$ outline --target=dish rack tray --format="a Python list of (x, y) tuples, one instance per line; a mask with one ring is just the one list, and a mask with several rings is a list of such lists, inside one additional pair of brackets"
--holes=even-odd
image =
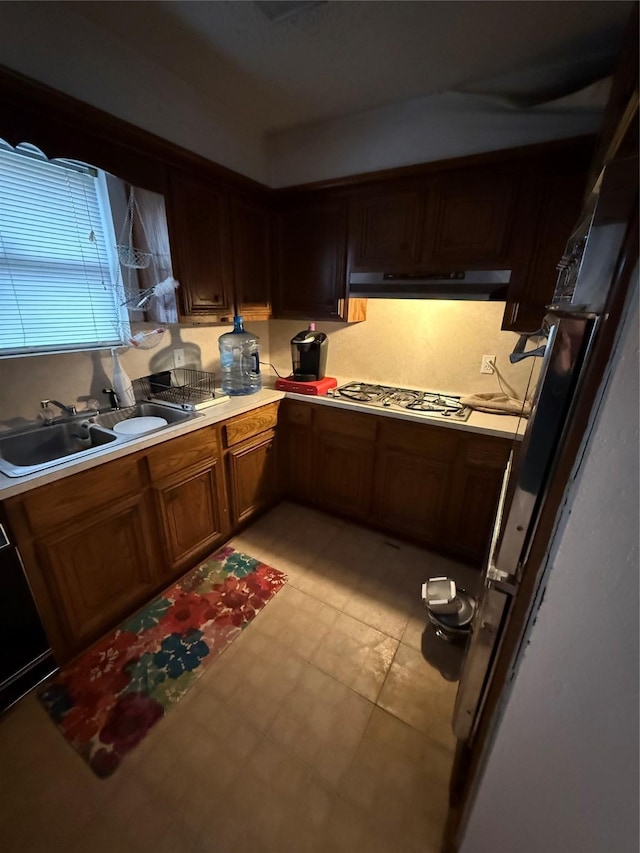
[(216, 389), (215, 374), (190, 368), (176, 368), (176, 369), (164, 371), (134, 380), (132, 384), (136, 398), (150, 400), (188, 410), (197, 410), (230, 399)]

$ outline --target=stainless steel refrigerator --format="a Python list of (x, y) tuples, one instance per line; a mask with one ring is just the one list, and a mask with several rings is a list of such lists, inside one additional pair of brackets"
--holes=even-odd
[(529, 552), (590, 366), (591, 354), (599, 333), (632, 215), (637, 205), (638, 159), (637, 155), (612, 162), (604, 168), (584, 208), (583, 213), (560, 261), (558, 283), (542, 329), (547, 343), (527, 353), (523, 337), (514, 351), (514, 360), (530, 355), (543, 358), (541, 371), (519, 457), (505, 481), (488, 559), (457, 694), (453, 724), (455, 736), (464, 743), (473, 740), (492, 679), (502, 638), (527, 571), (535, 571), (537, 567), (529, 565)]

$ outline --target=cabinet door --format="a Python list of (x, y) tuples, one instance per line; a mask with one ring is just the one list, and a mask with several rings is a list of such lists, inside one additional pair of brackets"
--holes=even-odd
[(240, 313), (247, 319), (269, 319), (271, 312), (271, 271), (272, 267), (271, 250), (271, 213), (266, 203), (252, 197), (233, 194), (230, 198), (231, 235), (233, 261), (234, 295)]
[(305, 501), (313, 499), (313, 460), (314, 456), (313, 441), (313, 405), (285, 399), (280, 405), (280, 414), (278, 428), (280, 437), (278, 455), (282, 490), (285, 495)]
[(385, 449), (380, 452), (376, 461), (375, 518), (387, 529), (407, 534), (413, 539), (429, 544), (443, 545), (444, 526), (451, 471), (451, 466), (448, 462), (424, 457), (403, 451)]
[(276, 454), (275, 435), (274, 431), (269, 431), (259, 440), (236, 446), (228, 451), (227, 460), (229, 479), (232, 522), (235, 526), (245, 521), (258, 511), (271, 503), (278, 495), (278, 475)]
[(412, 269), (420, 259), (420, 244), (422, 221), (423, 193), (415, 191), (398, 191), (358, 197), (351, 200), (349, 223), (349, 270), (373, 271), (378, 270), (407, 271)]
[(161, 516), (168, 570), (164, 580), (169, 581), (189, 565), (205, 556), (228, 533), (228, 518), (224, 498), (224, 490), (219, 462), (214, 462), (209, 468), (153, 487)]
[(172, 258), (174, 262), (174, 272), (181, 284), (178, 295), (181, 306), (181, 319), (191, 322), (208, 321), (230, 313), (231, 307), (231, 264), (228, 223), (228, 208), (225, 190), (183, 173), (172, 172), (169, 184), (168, 213)]
[(338, 319), (340, 315), (339, 299), (344, 303), (346, 296), (346, 243), (347, 221), (346, 200), (327, 199), (320, 201), (309, 201), (303, 204), (288, 206), (280, 211), (277, 221), (278, 263), (276, 287), (274, 297), (274, 315), (279, 318), (310, 319)]
[(314, 485), (315, 500), (321, 505), (355, 518), (366, 519), (370, 513), (375, 447), (374, 443), (365, 442), (355, 437), (332, 431), (322, 431), (317, 435), (315, 445), (317, 457), (316, 478)]
[(510, 450), (510, 441), (478, 436), (467, 440), (459, 452), (450, 499), (450, 508), (448, 516), (448, 542), (450, 551), (476, 565), (482, 565), (486, 557), (492, 534), (503, 479)]
[[(548, 305), (552, 299), (558, 276), (557, 265), (579, 216), (587, 168), (586, 147), (581, 151), (577, 151), (572, 164), (562, 171), (555, 169), (532, 169), (523, 179), (522, 196), (516, 220), (516, 253), (502, 326), (503, 331), (533, 332), (540, 328)], [(581, 159), (584, 166), (580, 170)]]
[(481, 268), (508, 267), (510, 255), (511, 219), (517, 186), (516, 175), (488, 172), (476, 173), (468, 172), (442, 176), (435, 180), (429, 199), (429, 210), (427, 218), (427, 232), (424, 243), (426, 259), (432, 267), (440, 265), (445, 270), (477, 266)]
[(458, 431), (430, 426), (426, 424), (414, 424), (386, 418), (380, 425), (374, 489), (374, 519), (384, 528), (406, 534), (417, 541), (444, 548), (446, 516), (452, 476), (458, 445)]
[(154, 523), (144, 496), (135, 496), (108, 508), (103, 508), (88, 518), (41, 537), (35, 543), (39, 562), (50, 595), (57, 608), (57, 617), (64, 640), (64, 648), (55, 650), (62, 662), (116, 624), (151, 596), (158, 584), (156, 547), (153, 535)]

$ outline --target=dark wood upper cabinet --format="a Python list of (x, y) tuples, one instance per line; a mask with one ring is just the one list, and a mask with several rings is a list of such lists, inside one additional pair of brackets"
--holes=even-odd
[(557, 266), (580, 214), (592, 149), (592, 141), (575, 146), (558, 157), (542, 158), (531, 164), (522, 177), (519, 200), (514, 214), (513, 227), (513, 253), (512, 272), (502, 325), (503, 330), (532, 333), (540, 328), (548, 305), (552, 299), (558, 276)]
[[(25, 141), (38, 145), (50, 157), (73, 157), (106, 169), (137, 186), (165, 194), (174, 275), (179, 281), (180, 319), (186, 322), (213, 322), (230, 318), (235, 303), (252, 320), (269, 317), (269, 280), (272, 276), (274, 317), (349, 321), (365, 319), (366, 300), (349, 299), (348, 271), (435, 272), (474, 268), (508, 268), (512, 270), (503, 329), (528, 332), (539, 325), (556, 284), (556, 265), (575, 222), (587, 184), (588, 167), (599, 171), (602, 157), (615, 148), (619, 117), (628, 109), (637, 81), (637, 13), (630, 26), (596, 158), (592, 160), (593, 138), (564, 140), (337, 179), (326, 183), (275, 191), (81, 102), (8, 71), (0, 69), (0, 136), (12, 144)], [(637, 119), (633, 119), (619, 145), (632, 144), (637, 136)], [(278, 207), (275, 226), (269, 221), (270, 204)]]
[(272, 235), (272, 213), (266, 199), (231, 193), (229, 201), (234, 296), (240, 313), (247, 319), (268, 319), (271, 313)]
[(422, 258), (432, 268), (440, 266), (444, 269), (477, 267), (507, 268), (510, 262), (511, 228), (513, 211), (517, 192), (518, 174), (498, 174), (493, 169), (444, 174), (434, 179), (431, 188)]
[(587, 182), (587, 190), (591, 189), (596, 180), (603, 165), (615, 156), (625, 156), (637, 149), (639, 128), (638, 117), (639, 42), (638, 38), (639, 22), (639, 6), (636, 2), (631, 9), (612, 81), (611, 91), (603, 119)]
[(351, 199), (349, 217), (349, 268), (353, 271), (364, 271), (392, 269), (411, 269), (420, 261), (421, 243), (421, 230), (423, 211), (423, 193), (419, 191), (388, 191)]
[(231, 253), (229, 236), (226, 189), (174, 170), (170, 176), (167, 206), (174, 274), (181, 284), (179, 295), (181, 319), (189, 322), (210, 321), (222, 315), (230, 315), (232, 308)]
[(340, 301), (346, 298), (346, 263), (347, 205), (344, 199), (325, 198), (300, 201), (282, 207), (278, 213), (276, 238), (277, 252), (277, 275), (274, 296), (274, 316), (281, 318), (340, 319)]

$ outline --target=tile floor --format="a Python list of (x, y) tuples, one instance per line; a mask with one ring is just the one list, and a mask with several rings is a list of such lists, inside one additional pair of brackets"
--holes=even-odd
[(436, 639), (420, 603), (420, 583), (429, 576), (448, 573), (469, 590), (477, 583), (477, 573), (454, 562), (303, 507), (283, 502), (233, 541), (234, 546), (287, 572), (289, 582), (108, 780), (98, 780), (64, 740), (31, 694), (0, 720), (0, 840), (5, 853), (144, 853), (361, 853), (437, 853), (446, 816), (448, 783), (454, 746), (450, 723), (462, 650)]

